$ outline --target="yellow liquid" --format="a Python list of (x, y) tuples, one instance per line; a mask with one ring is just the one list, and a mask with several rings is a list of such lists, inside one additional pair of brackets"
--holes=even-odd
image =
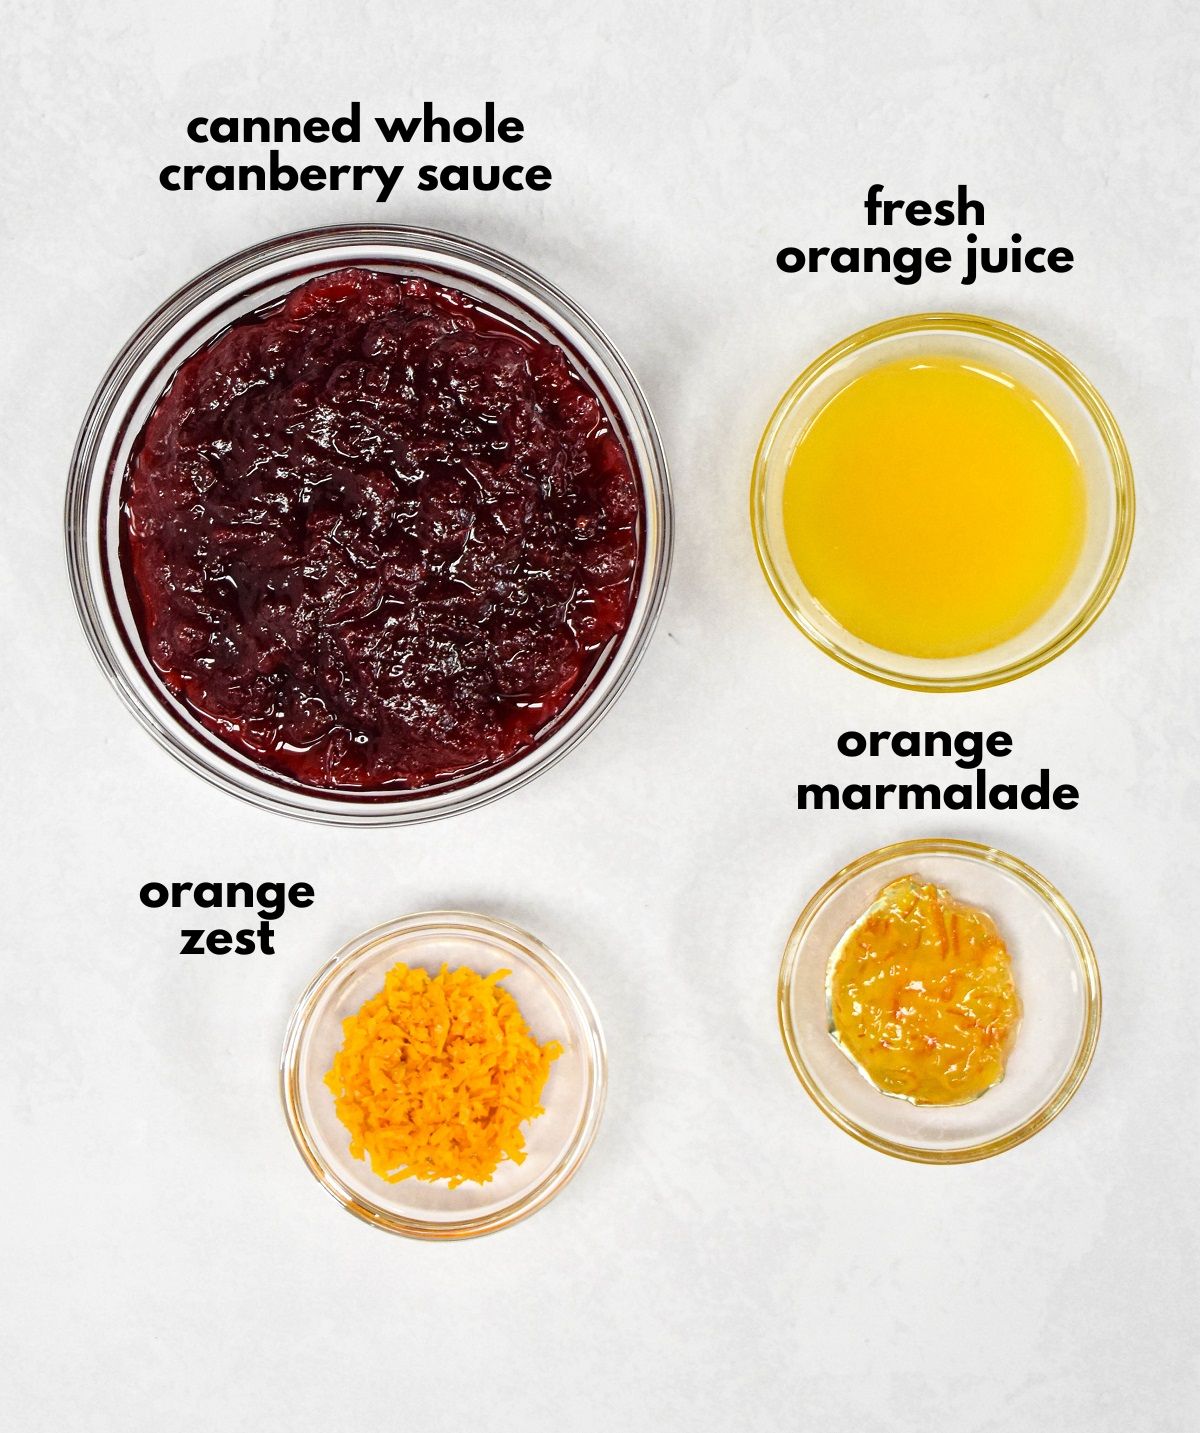
[(896, 360), (866, 371), (833, 396), (804, 430), (789, 461), (783, 492), (784, 527), (791, 557), (807, 590), (847, 631), (884, 650), (919, 658), (948, 658), (980, 652), (1020, 634), (1046, 612), (1063, 590), (1081, 555), (1087, 501), (1080, 462), (1065, 433), (1030, 390), (1006, 374), (949, 357)]

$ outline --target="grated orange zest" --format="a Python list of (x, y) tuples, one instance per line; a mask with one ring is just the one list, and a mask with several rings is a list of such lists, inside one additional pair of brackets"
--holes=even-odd
[(539, 1046), (515, 1001), (499, 982), (512, 972), (502, 969), (484, 978), (466, 966), (451, 970), (444, 964), (436, 975), (400, 963), (387, 972), (383, 989), (343, 1022), (343, 1044), (324, 1080), (334, 1096), (337, 1115), (349, 1132), (351, 1155), (368, 1159), (375, 1174), (391, 1183), (411, 1178), (429, 1182), (446, 1179), (452, 1189), (466, 1181), (489, 1183), (500, 1162), (525, 1160), (524, 1123), (545, 1113), (540, 1101), (551, 1063), (563, 1053), (558, 1041)]

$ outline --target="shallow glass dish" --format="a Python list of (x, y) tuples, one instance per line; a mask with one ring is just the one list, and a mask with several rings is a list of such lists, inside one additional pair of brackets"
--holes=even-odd
[[(632, 674), (650, 638), (665, 594), (672, 549), (672, 506), (666, 462), (652, 415), (637, 383), (615, 347), (580, 308), (543, 278), (515, 260), (457, 235), (397, 226), (334, 226), (287, 235), (238, 253), (195, 278), (149, 317), (121, 351), (94, 397), (73, 454), (65, 511), (67, 560), (75, 600), (87, 637), (104, 670), (135, 717), (170, 753), (207, 780), (257, 805), (305, 818), (340, 824), (394, 824), (433, 818), (476, 806), (522, 785), (569, 751), (606, 713)], [(144, 652), (125, 587), (118, 550), (122, 489), (129, 457), (151, 411), (182, 363), (238, 320), (273, 303), (313, 277), (348, 266), (419, 278), (457, 288), (561, 348), (601, 401), (642, 490), (643, 521), (633, 603), (627, 628), (601, 656), (578, 692), (528, 749), (507, 764), (463, 774), (413, 790), (335, 791), (308, 786), (263, 767), (217, 740), (168, 690)]]
[[(961, 691), (1001, 684), (1040, 667), (1070, 646), (1092, 625), (1113, 594), (1126, 565), (1134, 527), (1135, 503), (1132, 470), (1124, 441), (1110, 410), (1094, 387), (1066, 358), (1032, 335), (998, 321), (966, 314), (936, 313), (894, 319), (858, 332), (824, 353), (802, 373), (782, 399), (767, 426), (755, 460), (751, 488), (751, 522), (757, 553), (771, 590), (787, 615), (818, 647), (850, 669), (889, 684), (917, 690)], [(1086, 489), (1087, 516), (1083, 550), (1062, 593), (1043, 616), (1016, 637), (984, 651), (954, 658), (919, 658), (891, 652), (860, 639), (835, 620), (807, 590), (790, 555), (784, 527), (782, 497), (790, 458), (809, 426), (834, 395), (862, 373), (889, 361), (932, 355), (978, 362), (1012, 375), (1032, 391), (1061, 426), (1079, 456)]]
[[(572, 1178), (593, 1142), (603, 1110), (607, 1082), (605, 1046), (596, 1013), (581, 986), (567, 968), (538, 940), (511, 924), (476, 914), (450, 911), (415, 914), (380, 926), (347, 943), (316, 976), (295, 1007), (288, 1027), (281, 1064), (281, 1094), (291, 1134), (311, 1172), (344, 1208), (375, 1227), (416, 1238), (446, 1240), (491, 1233), (529, 1216), (555, 1196)], [(488, 1184), (464, 1183), (452, 1191), (444, 1180), (432, 1184), (412, 1179), (392, 1184), (374, 1175), (368, 1162), (351, 1157), (348, 1133), (336, 1114), (333, 1095), (323, 1081), (343, 1040), (342, 1022), (382, 989), (387, 971), (399, 962), (435, 973), (444, 962), (452, 968), (465, 965), (485, 976), (501, 968), (512, 972), (502, 979), (538, 1042), (560, 1041), (564, 1053), (552, 1063), (542, 1098), (545, 1113), (525, 1125), (527, 1156), (523, 1164), (503, 1161)]]
[[(787, 942), (778, 984), (778, 1011), (784, 1043), (797, 1076), (820, 1109), (839, 1127), (873, 1149), (917, 1162), (947, 1164), (981, 1159), (1014, 1147), (1046, 1126), (1068, 1104), (1087, 1072), (1097, 1041), (1102, 1007), (1099, 974), (1091, 943), (1077, 916), (1059, 892), (1037, 871), (1011, 855), (976, 843), (947, 839), (923, 839), (898, 843), (866, 854), (836, 874), (809, 901)], [(921, 1107), (878, 1091), (831, 1037), (826, 984), (829, 959), (846, 933), (888, 883), (909, 873), (949, 889), (952, 895), (991, 914), (1006, 942), (1024, 1011), (1002, 1080), (970, 1104)]]

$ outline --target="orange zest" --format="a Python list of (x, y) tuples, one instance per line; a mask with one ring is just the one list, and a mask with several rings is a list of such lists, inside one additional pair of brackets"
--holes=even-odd
[(349, 1132), (352, 1156), (369, 1159), (374, 1174), (391, 1183), (411, 1178), (429, 1182), (446, 1179), (452, 1189), (466, 1181), (487, 1183), (502, 1160), (525, 1161), (524, 1123), (544, 1113), (540, 1100), (551, 1064), (563, 1051), (558, 1041), (538, 1045), (512, 996), (499, 984), (507, 969), (482, 977), (467, 967), (441, 968), (436, 975), (400, 963), (387, 972), (383, 989), (343, 1022), (343, 1044), (324, 1080), (335, 1097), (337, 1115)]

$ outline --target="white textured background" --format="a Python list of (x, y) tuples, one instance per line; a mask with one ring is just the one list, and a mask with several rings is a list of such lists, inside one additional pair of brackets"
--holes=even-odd
[[(3, 167), (5, 906), (0, 1024), (0, 1421), (13, 1430), (605, 1429), (1180, 1430), (1197, 1427), (1196, 1046), (1197, 408), (1197, 18), (1183, 2), (650, 4), (4, 3)], [(530, 788), (483, 811), (420, 830), (322, 830), (244, 808), (175, 765), (128, 718), (85, 648), (63, 577), (59, 510), (74, 433), (103, 369), (146, 312), (203, 266), (278, 231), (347, 219), (407, 221), (457, 230), (520, 256), (580, 300), (621, 345), (648, 392), (673, 465), (679, 536), (675, 577), (655, 643), (620, 705), (581, 749)], [(801, 364), (854, 328), (902, 311), (972, 307), (1033, 329), (1075, 359), (1109, 399), (1129, 439), (1139, 486), (1139, 530), (1127, 578), (1098, 628), (1053, 667), (991, 693), (939, 699), (897, 693), (841, 671), (790, 629), (759, 577), (744, 517), (749, 464), (763, 421)], [(602, 1012), (612, 1057), (609, 1110), (593, 1153), (566, 1194), (523, 1226), (447, 1248), (388, 1238), (349, 1218), (317, 1187), (290, 1144), (275, 1093), (278, 1050), (291, 1002), (326, 955), (357, 930), (410, 909), (449, 904), (489, 910), (532, 928), (576, 968)], [(1065, 1116), (1026, 1146), (979, 1166), (911, 1167), (860, 1148), (823, 1119), (792, 1076), (774, 1026), (776, 963), (798, 908), (831, 871), (874, 844), (935, 830), (1010, 847), (1057, 881), (1091, 929), (1105, 981), (1106, 1017), (1093, 1072)], [(356, 97), (367, 115), (405, 113), (426, 98), (453, 114), (494, 99), (528, 127), (512, 157), (553, 167), (549, 194), (364, 196), (164, 194), (155, 178), (162, 163), (258, 157), (190, 146), (182, 127), (194, 113), (338, 113)], [(1030, 779), (1042, 764), (1083, 791), (1072, 813), (800, 816), (795, 781), (852, 779), (832, 744), (844, 727), (1006, 727), (1016, 743), (1003, 775)], [(1073, 274), (898, 286), (885, 276), (785, 277), (772, 261), (783, 243), (865, 243), (860, 203), (875, 180), (897, 195), (939, 197), (964, 180), (987, 207), (987, 233), (1073, 247)], [(177, 917), (140, 908), (137, 888), (152, 879), (312, 880), (318, 903), (283, 920), (275, 958), (173, 956)], [(314, 146), (313, 162), (490, 159), (474, 150), (392, 154), (380, 141), (351, 156)]]

